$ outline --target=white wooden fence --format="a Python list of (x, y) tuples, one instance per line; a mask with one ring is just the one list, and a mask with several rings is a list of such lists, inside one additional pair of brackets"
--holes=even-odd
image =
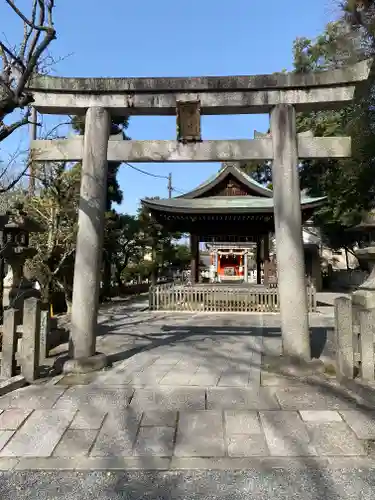
[[(279, 302), (278, 287), (273, 287), (258, 286), (250, 287), (242, 287), (226, 285), (217, 286), (213, 285), (198, 285), (192, 286), (169, 283), (150, 287), (149, 296), (149, 304), (150, 310), (162, 310), (181, 311), (204, 312), (278, 312), (280, 309)], [(309, 310), (313, 312), (316, 308), (316, 298), (315, 289), (312, 284), (307, 287)]]

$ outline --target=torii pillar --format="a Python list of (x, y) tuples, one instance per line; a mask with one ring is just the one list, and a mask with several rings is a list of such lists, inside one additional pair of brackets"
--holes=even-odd
[(271, 112), (271, 132), (273, 147), (273, 161), (272, 174), (274, 197), (274, 212), (276, 243), (276, 251), (283, 350), (285, 355), (303, 361), (309, 361), (311, 357), (306, 286), (303, 247), (301, 206), (298, 164), (298, 145), (296, 127), (296, 116), (295, 109), (292, 105), (278, 104)]
[(83, 373), (104, 368), (108, 362), (104, 354), (96, 354), (97, 319), (99, 304), (100, 272), (101, 270), (105, 205), (107, 189), (107, 176), (108, 170), (107, 153), (110, 130), (110, 115), (107, 109), (100, 107), (93, 107), (88, 109), (86, 116), (81, 181), (77, 241), (75, 261), (70, 340), (70, 350), (73, 357), (64, 364), (64, 372), (73, 373)]

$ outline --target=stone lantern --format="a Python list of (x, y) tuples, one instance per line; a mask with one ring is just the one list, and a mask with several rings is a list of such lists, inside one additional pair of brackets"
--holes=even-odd
[[(25, 261), (34, 257), (38, 250), (29, 247), (29, 237), (30, 233), (41, 232), (45, 229), (24, 211), (21, 203), (17, 203), (4, 214), (0, 216), (0, 237), (1, 253), (6, 264), (5, 275), (3, 283), (3, 309), (13, 307), (22, 311), (24, 300), (31, 296), (38, 296), (39, 292), (32, 285), (24, 276), (24, 269)], [(22, 312), (20, 315), (20, 322), (22, 317)]]
[(361, 306), (365, 308), (375, 308), (375, 210), (373, 210), (364, 216), (360, 224), (351, 229), (351, 232), (358, 233), (358, 248), (355, 252), (358, 261), (364, 263), (369, 272), (369, 275), (363, 284), (354, 292), (352, 297), (353, 303)]

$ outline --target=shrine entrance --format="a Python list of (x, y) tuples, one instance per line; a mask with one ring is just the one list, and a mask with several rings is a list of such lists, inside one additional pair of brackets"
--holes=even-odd
[[(159, 223), (171, 232), (179, 232), (190, 233), (191, 255), (191, 279), (193, 287), (173, 284), (168, 284), (152, 286), (150, 290), (150, 308), (155, 310), (237, 312), (280, 312), (276, 263), (270, 259), (270, 238), (274, 231), (274, 202), (273, 191), (260, 185), (233, 163), (226, 162), (214, 178), (194, 190), (175, 198), (152, 200), (144, 199), (142, 203)], [(301, 195), (301, 202), (302, 223), (311, 218), (315, 209), (324, 204), (325, 198), (314, 198)], [(211, 254), (211, 262), (209, 283), (204, 282), (199, 266), (201, 245), (207, 245)], [(306, 283), (309, 311), (315, 311), (315, 290), (312, 284)]]
[[(249, 76), (178, 78), (68, 78), (36, 76), (29, 87), (34, 99), (33, 105), (41, 113), (86, 115), (85, 137), (60, 140), (32, 141), (32, 157), (34, 161), (82, 161), (81, 194), (75, 264), (71, 328), (71, 341), (74, 358), (65, 364), (65, 371), (78, 372), (106, 366), (106, 357), (96, 355), (96, 333), (107, 176), (107, 162), (217, 162), (257, 160), (272, 160), (273, 178), (273, 200), (265, 195), (262, 202), (275, 232), (278, 276), (278, 291), (284, 354), (310, 360), (308, 310), (303, 253), (301, 199), (298, 171), (299, 158), (349, 157), (351, 153), (350, 137), (313, 137), (309, 134), (296, 134), (296, 112), (315, 111), (345, 106), (353, 100), (356, 87), (367, 80), (372, 64), (367, 60), (350, 67), (310, 74), (280, 74)], [(193, 199), (183, 197), (171, 201), (168, 214), (164, 202), (154, 207), (168, 222), (189, 225), (193, 254), (192, 271), (197, 283), (199, 244), (200, 237), (249, 233), (250, 224), (257, 226), (257, 234), (269, 233), (269, 226), (264, 226), (264, 220), (256, 220), (250, 202), (252, 196), (243, 196), (243, 205), (230, 196), (202, 197), (198, 195)], [(247, 113), (270, 113), (270, 135), (254, 139), (202, 141), (201, 114), (243, 114)], [(175, 115), (177, 119), (177, 139), (168, 141), (130, 141), (109, 140), (111, 116), (146, 115)], [(216, 216), (215, 234), (200, 231)], [(236, 189), (231, 185), (226, 185), (227, 192)]]

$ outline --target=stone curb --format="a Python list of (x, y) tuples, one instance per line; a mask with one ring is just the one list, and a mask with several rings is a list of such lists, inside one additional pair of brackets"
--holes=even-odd
[(20, 375), (6, 379), (2, 380), (0, 380), (0, 396), (4, 396), (8, 393), (28, 385), (28, 384), (24, 376)]
[(113, 457), (93, 458), (83, 457), (69, 458), (61, 457), (39, 458), (0, 458), (0, 471), (11, 470), (16, 471), (37, 470), (64, 471), (125, 470), (171, 471), (184, 470), (246, 470), (250, 469), (264, 471), (276, 469), (310, 469), (321, 470), (328, 469), (335, 470), (340, 469), (375, 468), (375, 460), (367, 457), (352, 457), (268, 457), (231, 458), (227, 457), (219, 458), (208, 458), (192, 457), (182, 458), (174, 457), (170, 458), (158, 457)]

